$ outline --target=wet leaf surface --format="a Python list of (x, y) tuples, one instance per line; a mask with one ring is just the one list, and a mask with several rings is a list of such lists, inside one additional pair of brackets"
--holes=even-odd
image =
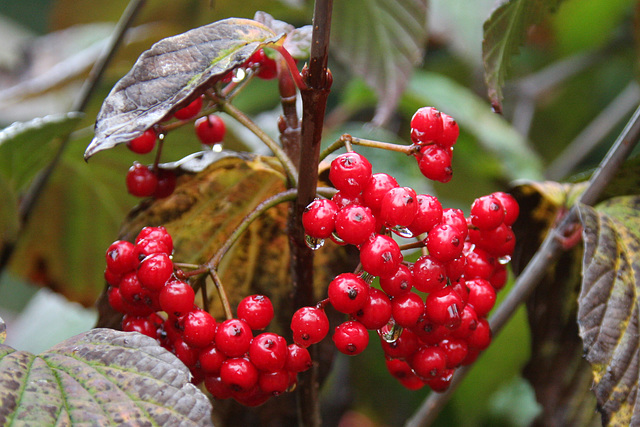
[(211, 425), (211, 404), (204, 394), (189, 382), (190, 374), (187, 368), (173, 355), (158, 345), (155, 340), (137, 333), (126, 333), (105, 329), (95, 329), (67, 340), (38, 356), (0, 344), (0, 425), (50, 426), (55, 425), (175, 425), (196, 426)]
[(223, 75), (246, 61), (257, 49), (266, 44), (278, 41), (280, 37), (264, 25), (252, 20), (229, 18), (159, 41), (141, 55), (133, 67), (114, 87), (105, 100), (96, 122), (95, 137), (85, 152), (85, 160), (98, 152), (135, 138), (170, 114), (200, 94), (210, 85)]
[(584, 250), (582, 288), (579, 296), (578, 320), (586, 358), (591, 365), (594, 380), (593, 389), (605, 424), (616, 425), (635, 425), (640, 423), (638, 392), (639, 371), (638, 367), (640, 344), (639, 340), (638, 283), (640, 279), (640, 220), (637, 214), (640, 204), (640, 196), (611, 198), (595, 207), (580, 206), (579, 212), (583, 228)]

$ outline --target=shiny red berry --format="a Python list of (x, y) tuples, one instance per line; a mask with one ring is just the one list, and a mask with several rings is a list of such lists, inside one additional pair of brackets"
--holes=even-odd
[(245, 321), (238, 319), (228, 319), (220, 324), (215, 335), (215, 345), (228, 356), (231, 357), (238, 357), (244, 355), (249, 349), (253, 337), (251, 329)]
[(450, 150), (437, 145), (427, 145), (421, 149), (418, 158), (418, 165), (421, 172), (426, 178), (439, 182), (446, 183), (450, 181), (453, 173), (451, 164), (452, 160), (452, 156)]
[(489, 230), (494, 229), (504, 222), (505, 210), (498, 198), (492, 195), (476, 198), (471, 207), (471, 221), (474, 226), (482, 230)]
[(331, 182), (338, 190), (343, 192), (347, 196), (354, 196), (360, 193), (369, 182), (372, 176), (372, 167), (368, 160), (363, 156), (355, 152), (348, 152), (340, 155), (332, 161), (329, 173), (329, 178)]
[(309, 351), (306, 348), (294, 343), (289, 345), (288, 346), (288, 354), (286, 362), (285, 367), (288, 371), (296, 373), (305, 371), (309, 369), (313, 364)]
[(331, 200), (318, 198), (309, 204), (305, 209), (302, 215), (302, 223), (306, 234), (313, 238), (324, 239), (330, 237), (335, 229), (335, 217), (338, 210), (336, 203)]
[(435, 138), (435, 143), (444, 147), (452, 147), (456, 142), (458, 138), (459, 134), (459, 127), (456, 121), (450, 116), (442, 112), (441, 115), (443, 126), (443, 130), (439, 137)]
[(127, 147), (133, 152), (139, 154), (145, 154), (150, 152), (154, 149), (156, 142), (157, 136), (155, 132), (151, 129), (147, 129), (143, 134), (136, 138), (132, 140), (127, 142)]
[(291, 327), (293, 334), (293, 338), (295, 343), (303, 347), (308, 347), (309, 345), (317, 343), (324, 339), (329, 330), (329, 322), (324, 310), (314, 307), (302, 307), (295, 312), (292, 318)]
[(142, 260), (137, 271), (138, 278), (143, 286), (153, 291), (160, 291), (171, 276), (173, 272), (173, 263), (168, 254), (162, 253), (158, 253), (149, 256)]
[(413, 286), (413, 276), (409, 267), (401, 263), (394, 274), (390, 277), (380, 278), (380, 286), (385, 293), (391, 297), (395, 297), (409, 292)]
[(438, 138), (442, 138), (443, 128), (443, 123), (441, 113), (436, 109), (432, 107), (422, 107), (415, 112), (410, 122), (411, 130), (411, 139), (416, 144), (424, 144), (435, 141)]
[(369, 285), (360, 277), (352, 273), (342, 273), (334, 278), (330, 283), (328, 289), (328, 293), (329, 301), (336, 310), (343, 313), (352, 313), (362, 308), (367, 301), (369, 294)]
[(369, 207), (375, 214), (380, 212), (382, 201), (387, 192), (393, 188), (399, 187), (397, 181), (391, 176), (385, 173), (377, 173), (372, 175), (371, 179), (363, 189), (362, 194), (365, 205)]
[(391, 301), (385, 293), (376, 288), (369, 288), (369, 297), (365, 305), (358, 311), (352, 314), (353, 317), (365, 326), (366, 329), (373, 330), (380, 329), (388, 323), (391, 317), (392, 311)]
[(408, 226), (409, 230), (416, 236), (429, 231), (442, 220), (443, 209), (441, 204), (437, 198), (430, 195), (421, 194), (416, 196), (418, 206), (416, 214), (412, 222)]
[(266, 328), (272, 320), (274, 316), (274, 309), (271, 301), (266, 295), (252, 295), (244, 298), (238, 305), (237, 312), (238, 318), (245, 321), (249, 325), (252, 330), (261, 330)]
[(274, 333), (266, 332), (255, 337), (251, 343), (249, 350), (249, 357), (252, 363), (260, 370), (266, 372), (273, 372), (281, 370), (285, 365), (287, 359), (288, 353), (287, 343), (283, 337)]
[(448, 262), (461, 255), (464, 247), (464, 238), (458, 229), (450, 225), (444, 224), (439, 224), (429, 231), (428, 236), (426, 241), (426, 245), (430, 255), (440, 262)]
[(181, 321), (183, 329), (183, 338), (185, 342), (191, 346), (199, 348), (208, 346), (212, 343), (216, 333), (216, 321), (210, 314), (202, 310), (196, 310), (188, 313)]
[(427, 380), (440, 377), (446, 368), (446, 355), (443, 350), (435, 346), (423, 346), (411, 359), (410, 364), (414, 371), (422, 380)]
[(258, 378), (258, 371), (256, 368), (248, 359), (240, 357), (236, 357), (225, 360), (222, 365), (220, 371), (220, 376), (223, 382), (227, 384), (233, 391), (241, 392), (250, 390), (253, 386), (257, 384)]
[(368, 207), (360, 206), (361, 205), (352, 204), (341, 209), (335, 214), (335, 225), (337, 234), (344, 242), (355, 245), (359, 245), (368, 240), (376, 229), (376, 220)]
[(204, 145), (214, 145), (222, 142), (226, 132), (226, 127), (223, 119), (216, 115), (210, 115), (199, 118), (195, 123), (195, 131), (197, 136)]
[(419, 295), (413, 292), (409, 292), (402, 295), (395, 297), (392, 302), (392, 315), (395, 321), (398, 325), (406, 328), (410, 328), (416, 326), (420, 318), (424, 314), (425, 308), (423, 300)]
[(160, 292), (159, 297), (159, 301), (161, 309), (171, 315), (179, 316), (188, 312), (193, 308), (194, 304), (195, 294), (193, 288), (186, 282), (178, 280), (173, 280), (165, 285)]
[(348, 355), (356, 355), (362, 352), (367, 347), (369, 340), (369, 335), (367, 330), (360, 322), (354, 321), (348, 321), (338, 325), (335, 329), (334, 334), (332, 339), (338, 351)]
[(203, 102), (201, 95), (194, 100), (186, 106), (178, 110), (174, 114), (174, 118), (181, 120), (187, 120), (197, 116), (202, 108)]
[(381, 220), (391, 227), (398, 226), (406, 227), (412, 223), (417, 213), (418, 209), (417, 195), (413, 189), (409, 187), (397, 187), (389, 190), (384, 197), (381, 204), (380, 215)]
[(138, 266), (138, 259), (136, 258), (135, 245), (129, 242), (118, 240), (110, 245), (106, 252), (105, 258), (106, 258), (107, 269), (114, 274), (119, 275), (132, 271)]
[(138, 197), (149, 197), (153, 195), (156, 190), (158, 184), (158, 180), (156, 176), (148, 167), (137, 162), (132, 166), (129, 170), (126, 176), (126, 183), (128, 191), (131, 195)]
[(377, 234), (369, 240), (363, 244), (360, 250), (360, 260), (364, 270), (372, 275), (382, 277), (390, 277), (396, 272), (399, 265), (402, 260), (402, 254), (398, 245), (391, 237), (384, 235)]

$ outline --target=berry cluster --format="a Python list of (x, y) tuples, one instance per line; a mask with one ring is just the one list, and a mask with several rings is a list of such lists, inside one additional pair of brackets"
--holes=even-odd
[[(368, 330), (378, 330), (389, 370), (406, 388), (417, 389), (427, 384), (435, 391), (446, 390), (456, 367), (473, 362), (491, 341), (491, 332), (486, 317), (496, 301), (496, 292), (504, 286), (507, 278), (506, 265), (514, 249), (515, 239), (511, 226), (517, 218), (519, 209), (515, 199), (506, 193), (498, 192), (474, 200), (469, 218), (460, 209), (444, 209), (436, 197), (424, 194), (419, 195), (410, 187), (400, 187), (394, 178), (385, 173), (372, 174), (372, 167), (365, 157), (355, 152), (346, 152), (332, 161), (329, 177), (337, 192), (332, 199), (316, 199), (305, 210), (302, 218), (309, 246), (316, 250), (328, 238), (339, 244), (352, 244), (359, 248), (361, 269), (356, 273), (343, 273), (334, 278), (328, 288), (328, 298), (316, 307), (306, 307), (298, 311), (291, 324), (295, 343), (305, 346), (322, 340), (330, 328), (322, 309), (327, 302), (350, 319), (334, 329), (333, 340), (338, 350), (353, 356), (364, 350), (369, 340)], [(412, 263), (404, 260), (400, 245), (391, 237), (393, 233), (404, 238), (414, 237), (425, 254)], [(445, 144), (452, 139), (443, 139), (442, 126), (435, 131), (424, 126), (413, 128), (414, 137)], [(419, 117), (433, 117), (433, 110), (421, 109)], [(370, 286), (375, 275), (379, 278), (381, 289)]]
[(205, 388), (216, 398), (225, 399), (231, 397), (248, 406), (260, 405), (270, 398), (293, 388), (297, 380), (297, 373), (310, 369), (312, 362), (308, 350), (296, 344), (288, 344), (282, 336), (269, 332), (262, 332), (254, 337), (254, 331), (262, 331), (268, 327), (274, 316), (274, 310), (270, 299), (262, 294), (245, 297), (237, 307), (237, 317), (218, 323), (211, 315), (194, 304), (195, 293), (190, 284), (179, 278), (185, 275), (179, 270), (175, 270), (170, 255), (173, 249), (172, 238), (163, 227), (146, 227), (139, 234), (134, 242), (116, 241), (107, 249), (105, 277), (109, 284), (108, 295), (110, 306), (123, 314), (122, 329), (141, 333), (156, 339), (163, 346), (174, 353), (192, 371), (194, 384), (204, 381)]
[(458, 125), (452, 117), (431, 107), (424, 107), (417, 110), (411, 120), (411, 136), (412, 142), (420, 147), (416, 155), (421, 173), (427, 178), (444, 183), (449, 182), (452, 176), (451, 164), (454, 144), (456, 143), (459, 133)]

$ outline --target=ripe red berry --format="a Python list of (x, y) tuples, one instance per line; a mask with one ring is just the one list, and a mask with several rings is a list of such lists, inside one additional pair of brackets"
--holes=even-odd
[(464, 254), (462, 254), (457, 257), (445, 263), (444, 264), (448, 276), (450, 281), (453, 282), (458, 281), (463, 275), (466, 262), (466, 258)]
[(409, 292), (413, 286), (413, 276), (409, 267), (401, 263), (393, 276), (382, 278), (379, 280), (382, 290), (391, 297), (395, 297)]
[(392, 316), (397, 324), (405, 328), (410, 328), (416, 326), (420, 318), (424, 314), (425, 306), (421, 297), (417, 294), (413, 292), (408, 292), (393, 299), (392, 304)]
[(166, 228), (162, 226), (156, 227), (145, 227), (140, 231), (135, 240), (136, 245), (143, 239), (160, 241), (166, 248), (168, 254), (171, 254), (173, 250), (173, 241), (171, 235), (167, 232)]
[(369, 285), (360, 277), (352, 273), (342, 273), (334, 278), (329, 285), (328, 290), (329, 301), (336, 310), (343, 313), (352, 313), (362, 308), (368, 299), (369, 293)]
[(199, 355), (199, 360), (200, 366), (203, 371), (206, 375), (219, 375), (220, 369), (222, 364), (228, 357), (222, 352), (216, 348), (214, 344), (212, 344), (202, 350)]
[(176, 175), (173, 170), (165, 169), (159, 169), (157, 172), (157, 179), (158, 181), (156, 189), (152, 196), (157, 199), (165, 198), (169, 196), (174, 192), (176, 185)]
[(142, 135), (132, 140), (127, 142), (128, 148), (133, 152), (139, 154), (145, 154), (151, 152), (155, 146), (156, 141), (157, 137), (156, 133), (151, 129), (147, 129)]
[(174, 341), (173, 345), (175, 354), (187, 367), (191, 367), (195, 366), (198, 361), (199, 350), (189, 345), (180, 338), (179, 338)]
[(467, 342), (465, 340), (457, 338), (449, 338), (440, 342), (438, 345), (445, 353), (447, 361), (446, 368), (454, 368), (458, 367), (467, 356), (468, 348)]
[(439, 224), (429, 231), (426, 243), (429, 254), (439, 261), (444, 263), (452, 260), (462, 254), (462, 252), (464, 245), (464, 239), (458, 229), (452, 226), (445, 224)]
[(146, 317), (134, 316), (129, 314), (125, 314), (122, 321), (122, 330), (126, 332), (138, 332), (153, 338), (157, 338), (157, 326), (151, 321)]
[(199, 118), (195, 123), (195, 131), (197, 136), (204, 145), (214, 145), (222, 142), (226, 132), (226, 127), (223, 119), (216, 115), (210, 115)]
[(467, 245), (468, 243), (470, 248), (473, 245), (469, 242), (465, 242), (465, 251), (466, 263), (464, 269), (464, 276), (468, 279), (479, 278), (488, 279), (492, 276), (497, 264), (496, 259), (485, 251), (475, 246), (472, 251), (466, 251)]
[(136, 258), (135, 247), (132, 243), (125, 241), (118, 240), (110, 245), (106, 252), (106, 258), (107, 270), (116, 275), (121, 275), (135, 269), (138, 265), (138, 259)]
[(367, 330), (360, 322), (354, 321), (348, 321), (341, 324), (336, 327), (332, 338), (337, 349), (341, 352), (348, 355), (356, 355), (362, 352), (367, 347), (369, 340), (369, 335)]
[(492, 195), (476, 198), (471, 207), (471, 221), (474, 226), (482, 230), (491, 230), (503, 223), (505, 215), (505, 210), (498, 198)]
[(478, 317), (475, 311), (472, 306), (466, 305), (463, 310), (461, 314), (461, 321), (459, 325), (455, 328), (451, 330), (451, 337), (465, 339), (477, 328), (478, 321)]
[(436, 109), (432, 107), (422, 107), (416, 111), (412, 118), (410, 123), (411, 129), (411, 139), (416, 144), (423, 144), (435, 141), (438, 138), (442, 138), (443, 128), (443, 123), (441, 113)]
[(108, 301), (110, 306), (115, 310), (123, 314), (127, 314), (127, 308), (120, 293), (120, 289), (117, 287), (110, 286), (107, 291)]
[(510, 256), (513, 252), (516, 242), (515, 235), (510, 226), (507, 226), (504, 222), (496, 228), (491, 230), (480, 230), (479, 239), (473, 243), (490, 254), (499, 257)]
[(477, 327), (472, 331), (470, 335), (466, 337), (466, 340), (470, 349), (483, 350), (487, 348), (491, 342), (492, 336), (490, 327), (488, 321), (484, 318), (479, 318), (478, 320)]
[(429, 293), (443, 289), (447, 284), (447, 277), (446, 270), (443, 264), (430, 255), (426, 255), (419, 258), (414, 264), (412, 269), (413, 279), (413, 286), (419, 291)]
[(392, 310), (391, 302), (385, 293), (376, 288), (369, 288), (369, 297), (366, 303), (361, 309), (351, 315), (362, 324), (365, 328), (371, 330), (376, 330), (381, 328), (387, 324), (391, 318)]
[(214, 398), (219, 399), (229, 399), (232, 395), (232, 391), (229, 385), (222, 380), (220, 376), (214, 375), (205, 375), (204, 383), (207, 390)]
[(158, 181), (156, 176), (148, 167), (137, 162), (135, 162), (128, 172), (126, 178), (126, 184), (129, 193), (137, 197), (148, 197), (153, 195), (156, 190)]
[(438, 145), (445, 147), (452, 147), (456, 142), (458, 138), (459, 134), (459, 128), (457, 122), (450, 116), (444, 113), (441, 113), (441, 116), (443, 124), (443, 130), (441, 134), (435, 141)]
[(470, 305), (475, 309), (476, 313), (479, 317), (485, 317), (494, 306), (496, 299), (496, 294), (492, 285), (485, 279), (478, 278), (471, 280), (467, 280), (465, 284), (469, 290), (469, 298), (467, 302)]
[(274, 79), (277, 75), (277, 66), (275, 61), (267, 56), (263, 49), (259, 49), (250, 57), (246, 64), (246, 66), (250, 68), (257, 67), (257, 71), (256, 76), (261, 79), (268, 80)]
[(381, 346), (387, 358), (402, 359), (407, 359), (416, 352), (421, 344), (417, 335), (409, 329), (403, 329), (399, 337), (394, 341), (389, 342), (381, 338)]
[(440, 376), (425, 381), (426, 385), (428, 385), (433, 391), (438, 392), (442, 392), (446, 391), (449, 387), (454, 373), (454, 369), (450, 369), (446, 368)]
[(183, 338), (186, 343), (193, 347), (197, 347), (199, 348), (208, 346), (212, 343), (216, 333), (216, 321), (210, 314), (202, 310), (196, 310), (188, 313), (181, 321), (183, 329)]
[(324, 239), (330, 237), (335, 228), (335, 217), (338, 210), (336, 203), (328, 199), (320, 199), (318, 198), (309, 204), (305, 209), (302, 216), (302, 223), (306, 234), (313, 238)]
[(464, 241), (468, 234), (468, 230), (469, 228), (467, 220), (464, 215), (464, 212), (460, 209), (451, 208), (443, 209), (442, 216), (442, 223), (445, 224), (450, 225), (457, 229), (461, 233), (461, 237)]
[(203, 104), (203, 100), (201, 96), (199, 96), (186, 106), (178, 110), (174, 114), (174, 118), (181, 120), (187, 120), (197, 116), (201, 109)]
[(288, 354), (286, 362), (285, 367), (288, 371), (296, 373), (305, 371), (309, 369), (313, 363), (309, 351), (304, 347), (300, 346), (297, 344), (289, 344), (288, 347)]
[(332, 161), (329, 173), (329, 178), (331, 182), (338, 190), (343, 192), (347, 196), (354, 196), (360, 193), (369, 182), (372, 176), (372, 167), (368, 160), (363, 156), (355, 152), (348, 152), (340, 155)]
[(137, 273), (139, 279), (143, 287), (153, 291), (160, 291), (171, 276), (173, 272), (173, 262), (167, 254), (163, 253), (157, 253), (149, 256), (142, 260), (138, 268)]
[(396, 272), (399, 265), (402, 260), (402, 254), (398, 245), (391, 237), (384, 235), (376, 234), (375, 236), (363, 244), (360, 250), (360, 260), (364, 270), (372, 275), (382, 277), (390, 277)]
[(143, 239), (136, 242), (135, 247), (135, 251), (137, 259), (141, 261), (147, 257), (154, 254), (163, 253), (169, 255), (170, 253), (168, 249), (164, 243), (160, 240), (148, 239)]
[(312, 344), (318, 343), (327, 335), (329, 328), (329, 322), (324, 310), (313, 307), (302, 307), (295, 312), (292, 318), (291, 327), (293, 334), (293, 338), (295, 343), (303, 347), (307, 347)]
[(446, 288), (432, 293), (425, 299), (425, 312), (428, 318), (437, 324), (446, 326), (451, 329), (460, 325), (461, 321), (461, 314), (464, 307), (459, 295), (452, 288)]
[(354, 196), (347, 196), (339, 191), (330, 199), (337, 204), (338, 210), (353, 204), (363, 206), (365, 205), (364, 200), (361, 194), (358, 194)]
[(423, 387), (425, 384), (413, 371), (406, 361), (396, 359), (386, 360), (385, 362), (388, 370), (392, 376), (399, 380), (404, 387), (410, 390), (417, 390)]
[(135, 272), (129, 272), (124, 275), (119, 285), (120, 293), (123, 299), (130, 303), (135, 303), (139, 301), (143, 300), (144, 297), (148, 296), (149, 291), (143, 288)]
[(215, 345), (228, 356), (231, 357), (238, 357), (244, 355), (249, 349), (253, 337), (250, 326), (245, 321), (238, 319), (228, 319), (220, 324), (215, 335)]
[(508, 277), (508, 273), (506, 268), (504, 265), (498, 264), (493, 274), (489, 277), (489, 281), (496, 291), (501, 290), (506, 284)]
[(424, 346), (412, 357), (410, 364), (414, 371), (422, 380), (427, 380), (440, 377), (446, 368), (446, 356), (443, 350), (435, 346)]
[(240, 357), (236, 357), (225, 360), (223, 363), (220, 370), (220, 376), (223, 382), (227, 384), (233, 391), (241, 392), (250, 390), (253, 386), (257, 384), (258, 378), (258, 371), (252, 363), (248, 359)]
[(344, 242), (355, 245), (359, 245), (366, 241), (375, 232), (376, 226), (376, 220), (368, 207), (353, 204), (339, 210), (335, 216), (335, 225), (337, 234)]
[(252, 330), (261, 330), (266, 328), (272, 320), (274, 316), (274, 309), (270, 299), (264, 295), (252, 295), (244, 298), (238, 305), (237, 312), (238, 318), (245, 321), (249, 325)]
[(519, 206), (517, 202), (514, 197), (509, 194), (502, 192), (496, 192), (491, 194), (498, 199), (501, 203), (505, 211), (505, 215), (504, 222), (507, 226), (511, 226), (516, 220), (519, 214)]
[(408, 187), (397, 187), (389, 190), (384, 197), (381, 204), (380, 217), (386, 224), (392, 227), (397, 226), (401, 226), (405, 227), (410, 225), (416, 216), (418, 209), (417, 196), (414, 190)]
[(173, 280), (165, 285), (160, 292), (159, 297), (159, 301), (161, 309), (171, 315), (179, 316), (190, 311), (193, 308), (195, 295), (193, 288), (186, 282), (178, 280)]
[(274, 372), (283, 369), (287, 359), (288, 353), (287, 343), (283, 337), (274, 333), (266, 332), (255, 337), (251, 343), (249, 350), (249, 357), (252, 363), (260, 370), (266, 372)]
[(259, 388), (266, 394), (276, 396), (285, 392), (289, 387), (290, 381), (289, 372), (284, 369), (272, 372), (259, 372), (258, 384)]
[(452, 157), (450, 150), (437, 145), (427, 145), (421, 149), (418, 158), (418, 165), (421, 172), (426, 178), (439, 182), (446, 183), (450, 181), (453, 173), (451, 165)]
[(416, 196), (416, 199), (418, 203), (418, 208), (415, 217), (408, 227), (411, 232), (416, 236), (429, 231), (442, 220), (443, 209), (441, 204), (435, 196), (421, 194)]
[(385, 173), (377, 173), (372, 175), (370, 180), (365, 187), (362, 192), (363, 199), (366, 206), (370, 208), (374, 214), (379, 213), (381, 208), (382, 201), (387, 192), (393, 188), (398, 187), (397, 181), (391, 176)]

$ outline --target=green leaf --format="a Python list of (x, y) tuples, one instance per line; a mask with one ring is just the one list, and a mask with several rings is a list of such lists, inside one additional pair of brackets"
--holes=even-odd
[(49, 163), (57, 146), (53, 143), (56, 139), (67, 135), (73, 131), (82, 117), (82, 113), (66, 113), (68, 114), (52, 115), (34, 119), (27, 122), (17, 122), (0, 131), (0, 173), (16, 194), (22, 191), (39, 171)]
[(140, 136), (143, 132), (200, 94), (222, 76), (244, 62), (261, 46), (278, 41), (281, 37), (265, 26), (253, 20), (229, 18), (159, 41), (141, 55), (133, 67), (114, 87), (105, 100), (96, 122), (95, 137), (86, 150), (84, 156), (86, 160), (96, 153)]
[(562, 0), (503, 0), (484, 24), (483, 55), (485, 81), (487, 85), (489, 98), (495, 111), (500, 112), (502, 108), (502, 87), (509, 71), (512, 55), (517, 54), (521, 45), (523, 45), (528, 31), (531, 26), (538, 23), (559, 5)]
[(0, 344), (0, 413), (0, 424), (38, 426), (65, 425), (177, 425), (196, 426), (211, 425), (211, 405), (207, 397), (189, 382), (190, 376), (189, 370), (173, 355), (158, 345), (155, 340), (138, 333), (127, 333), (104, 329), (95, 329), (67, 340), (38, 356)]
[(406, 87), (413, 69), (422, 59), (424, 46), (427, 39), (427, 0), (401, 0), (397, 1), (381, 0), (352, 0), (335, 2), (333, 11), (332, 36), (333, 51), (342, 62), (356, 74), (362, 77), (378, 94), (378, 104), (374, 123), (382, 124), (390, 117)]
[(637, 425), (640, 415), (637, 398), (639, 375), (638, 368), (640, 345), (638, 338), (640, 334), (638, 297), (640, 274), (640, 219), (638, 215), (640, 196), (627, 196), (608, 200), (595, 207), (578, 206), (583, 229), (584, 250), (582, 287), (578, 300), (578, 322), (586, 359), (590, 363), (593, 374), (593, 389), (605, 425)]
[(450, 115), (467, 131), (474, 135), (486, 149), (490, 150), (503, 164), (505, 176), (509, 179), (523, 178), (534, 179), (540, 179), (541, 175), (542, 165), (538, 155), (530, 148), (526, 140), (503, 118), (493, 113), (487, 104), (470, 90), (460, 85), (453, 80), (439, 74), (421, 71), (414, 74), (403, 100), (403, 105), (407, 110), (416, 112), (417, 108), (427, 105), (433, 106)]

